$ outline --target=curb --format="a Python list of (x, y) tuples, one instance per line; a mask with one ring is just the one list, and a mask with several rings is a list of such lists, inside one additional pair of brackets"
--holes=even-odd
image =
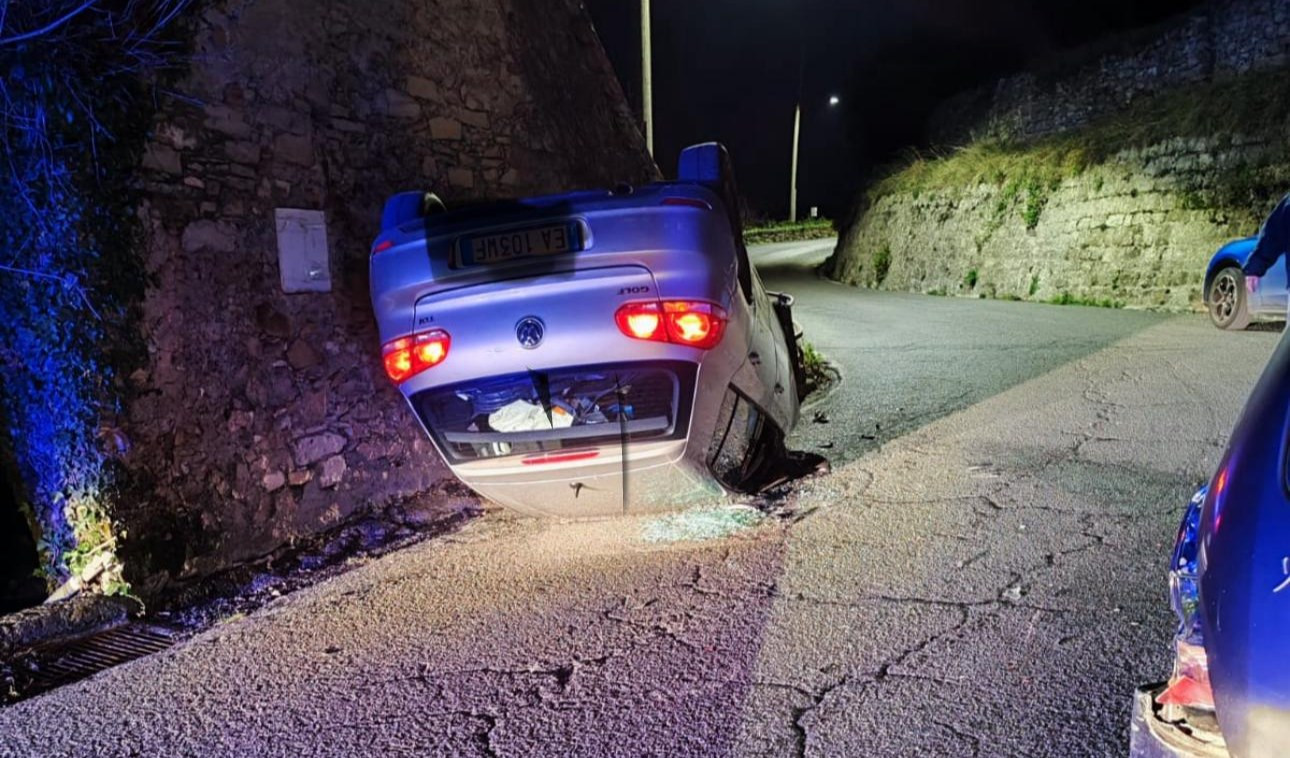
[(57, 644), (122, 625), (127, 622), (131, 613), (138, 610), (137, 603), (123, 598), (89, 595), (83, 595), (62, 601), (45, 604), (0, 617), (0, 661), (32, 648)]

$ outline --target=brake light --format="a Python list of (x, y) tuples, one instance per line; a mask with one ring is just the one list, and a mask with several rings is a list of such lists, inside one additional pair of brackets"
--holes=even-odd
[(722, 338), (727, 320), (726, 312), (718, 306), (709, 303), (690, 301), (661, 301), (624, 304), (616, 313), (615, 318), (620, 329), (626, 336), (641, 340), (662, 341), (704, 349), (710, 349), (716, 346)]
[(720, 341), (725, 323), (725, 313), (718, 307), (707, 303), (697, 302), (669, 301), (663, 303), (668, 334), (671, 342), (707, 349), (714, 347)]
[(667, 341), (667, 336), (663, 327), (663, 315), (659, 303), (655, 302), (627, 303), (616, 311), (615, 319), (621, 331), (626, 335), (635, 339), (659, 341)]
[(394, 241), (387, 239), (383, 240), (380, 240), (375, 243), (371, 251), (372, 256), (391, 248), (394, 246)]
[[(1156, 699), (1159, 704), (1206, 710), (1214, 710), (1213, 694), (1209, 679), (1208, 660), (1204, 645), (1204, 631), (1200, 609), (1199, 570), (1198, 557), (1201, 513), (1209, 493), (1209, 487), (1201, 487), (1191, 499), (1181, 522), (1172, 557), (1169, 578), (1171, 607), (1180, 621), (1174, 642), (1174, 666), (1168, 685)], [(1218, 476), (1219, 488), (1226, 485), (1226, 470)]]
[(1177, 640), (1175, 646), (1175, 660), (1174, 673), (1164, 691), (1159, 694), (1155, 700), (1162, 705), (1178, 705), (1191, 708), (1213, 711), (1215, 707), (1213, 694), (1209, 676), (1206, 651), (1202, 645), (1183, 640)]
[(383, 361), (386, 372), (390, 379), (398, 383), (437, 365), (446, 359), (450, 347), (451, 339), (447, 332), (437, 329), (395, 340), (383, 346)]

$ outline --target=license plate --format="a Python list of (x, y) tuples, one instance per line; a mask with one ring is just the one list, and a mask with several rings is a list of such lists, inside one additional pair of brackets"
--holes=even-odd
[(525, 257), (552, 255), (580, 251), (582, 247), (581, 227), (577, 222), (571, 221), (561, 224), (511, 230), (504, 232), (462, 237), (458, 242), (458, 256), (462, 266), (495, 264)]

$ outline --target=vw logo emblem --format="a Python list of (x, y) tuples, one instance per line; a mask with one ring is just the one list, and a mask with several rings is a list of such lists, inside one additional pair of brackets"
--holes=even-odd
[(543, 342), (545, 326), (540, 319), (530, 316), (520, 320), (516, 327), (516, 336), (521, 346), (526, 349), (534, 349)]

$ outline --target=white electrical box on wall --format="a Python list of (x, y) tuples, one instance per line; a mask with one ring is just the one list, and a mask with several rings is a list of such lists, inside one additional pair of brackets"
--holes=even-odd
[(281, 282), (284, 293), (331, 292), (331, 271), (324, 212), (313, 210), (278, 208), (274, 210)]

